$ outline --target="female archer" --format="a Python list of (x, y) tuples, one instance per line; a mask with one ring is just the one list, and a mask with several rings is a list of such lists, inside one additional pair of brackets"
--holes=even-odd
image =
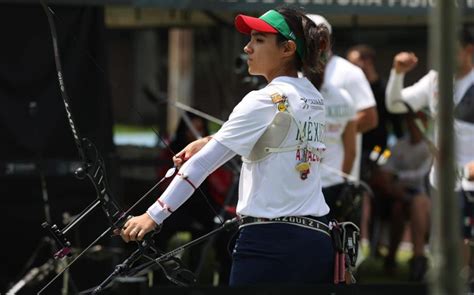
[[(174, 157), (174, 161), (178, 166), (182, 164), (178, 174), (160, 197), (144, 214), (128, 220), (120, 233), (125, 241), (141, 240), (145, 234), (153, 230), (184, 203), (209, 174), (236, 155), (242, 156), (243, 164), (241, 172), (237, 213), (243, 219), (233, 254), (233, 262), (230, 281), (230, 286), (276, 283), (331, 283), (334, 252), (329, 233), (327, 215), (329, 211), (321, 190), (319, 161), (325, 148), (323, 141), (325, 122), (325, 110), (322, 96), (312, 83), (321, 74), (329, 47), (329, 31), (324, 25), (316, 25), (301, 12), (290, 8), (282, 8), (268, 11), (258, 18), (242, 15), (236, 17), (235, 26), (239, 32), (250, 35), (250, 40), (243, 50), (248, 56), (248, 70), (251, 75), (262, 75), (269, 84), (262, 89), (248, 93), (234, 109), (228, 120), (215, 135), (201, 139), (192, 143)], [(298, 77), (298, 71), (303, 71), (305, 77)]]

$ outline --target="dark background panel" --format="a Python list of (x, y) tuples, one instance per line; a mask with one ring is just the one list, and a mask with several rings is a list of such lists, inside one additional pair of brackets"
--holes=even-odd
[[(0, 47), (0, 118), (0, 132), (3, 136), (0, 148), (0, 160), (58, 157), (73, 158), (77, 156), (59, 88), (49, 27), (45, 13), (39, 5), (2, 5), (0, 12), (0, 28), (3, 46)], [(71, 107), (78, 128), (82, 135), (91, 139), (101, 151), (113, 151), (112, 131), (111, 101), (104, 73), (97, 69), (90, 57), (102, 68), (106, 70), (103, 43), (104, 35), (103, 8), (61, 7), (52, 7), (59, 17), (55, 18), (64, 79), (71, 101)]]

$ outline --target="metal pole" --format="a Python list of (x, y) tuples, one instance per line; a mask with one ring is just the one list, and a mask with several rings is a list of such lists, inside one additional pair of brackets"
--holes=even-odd
[(453, 124), (453, 83), (456, 45), (457, 41), (457, 13), (454, 0), (438, 0), (433, 16), (431, 29), (434, 42), (430, 43), (434, 46), (434, 63), (438, 73), (438, 100), (437, 117), (439, 157), (437, 162), (438, 192), (433, 204), (433, 229), (434, 233), (433, 242), (433, 270), (431, 278), (431, 294), (447, 294), (454, 295), (461, 294), (463, 290), (460, 277), (460, 255), (461, 251), (460, 234), (460, 209), (457, 197), (454, 193), (455, 167)]

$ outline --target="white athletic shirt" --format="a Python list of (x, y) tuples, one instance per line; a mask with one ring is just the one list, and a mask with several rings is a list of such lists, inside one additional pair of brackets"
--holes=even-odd
[[(403, 88), (404, 74), (398, 74), (392, 68), (386, 91), (386, 100), (387, 108), (390, 112), (397, 113), (403, 113), (408, 111), (405, 105), (399, 102), (401, 100), (405, 101), (412, 107), (414, 111), (417, 111), (428, 106), (432, 115), (436, 120), (438, 107), (438, 73), (432, 70), (410, 87)], [(456, 163), (460, 169), (469, 162), (474, 160), (474, 124), (454, 118), (454, 138)], [(472, 91), (468, 92), (469, 89), (474, 86), (474, 69), (467, 75), (460, 79), (454, 80), (454, 94), (453, 96), (455, 108), (466, 95), (472, 95)], [(437, 178), (436, 165), (433, 165), (430, 175), (430, 182), (435, 188), (437, 184)], [(462, 186), (465, 190), (474, 190), (474, 182), (463, 179)], [(435, 126), (435, 142), (437, 145), (438, 128), (437, 123)], [(456, 190), (459, 190), (461, 184), (458, 180), (456, 184)], [(474, 103), (474, 97), (470, 97), (471, 105)], [(470, 117), (474, 116), (474, 111)]]
[[(180, 171), (195, 187), (199, 186), (209, 174), (237, 154), (242, 156), (244, 161), (241, 171), (239, 187), (239, 199), (236, 212), (241, 215), (269, 218), (288, 216), (301, 216), (305, 215), (324, 216), (329, 212), (329, 208), (325, 202), (321, 189), (319, 161), (312, 161), (309, 176), (303, 181), (295, 167), (300, 162), (296, 159), (301, 154), (297, 151), (272, 153), (261, 161), (255, 162), (245, 161), (255, 144), (273, 120), (278, 111), (277, 106), (271, 100), (271, 94), (278, 93), (286, 96), (297, 120), (301, 122), (302, 127), (307, 136), (309, 145), (315, 148), (323, 148), (325, 113), (322, 96), (310, 82), (305, 78), (278, 77), (264, 88), (247, 94), (234, 109), (228, 120), (214, 136), (212, 140), (182, 166)], [(157, 202), (150, 206), (147, 212), (158, 225), (190, 197), (195, 189), (182, 177), (176, 176)], [(293, 121), (288, 134), (280, 147), (288, 147), (298, 144), (299, 131)]]
[[(326, 132), (325, 137), (326, 151), (323, 158), (322, 163), (331, 167), (337, 170), (341, 170), (344, 157), (344, 148), (342, 136), (347, 124), (351, 121), (356, 119), (356, 110), (353, 102), (349, 94), (344, 89), (335, 87), (328, 83), (325, 83), (321, 89), (321, 95), (323, 96), (326, 110)], [(323, 166), (321, 172), (322, 187), (326, 187), (344, 182), (344, 178)]]
[[(324, 83), (328, 83), (347, 91), (351, 97), (357, 112), (369, 108), (376, 106), (376, 101), (369, 83), (362, 70), (345, 59), (334, 54), (329, 60), (328, 64), (326, 65), (324, 77)], [(351, 174), (355, 177), (359, 179), (360, 169), (360, 158), (362, 146), (362, 137), (360, 133), (358, 133), (356, 147), (356, 157)]]
[(324, 83), (328, 83), (345, 90), (348, 92), (352, 99), (356, 110), (359, 111), (376, 106), (376, 101), (375, 99), (369, 83), (362, 70), (345, 59), (334, 54), (329, 60), (328, 64), (326, 65), (324, 77)]
[[(278, 77), (261, 90), (249, 92), (234, 109), (228, 120), (213, 137), (219, 142), (243, 157), (244, 162), (241, 170), (237, 210), (238, 214), (257, 217), (272, 218), (284, 216), (297, 216), (306, 215), (323, 216), (329, 212), (329, 208), (325, 202), (321, 189), (320, 174), (320, 166), (318, 161), (312, 161), (310, 172), (306, 180), (301, 180), (299, 172), (294, 168), (299, 162), (297, 158), (301, 152), (296, 151), (272, 153), (261, 161), (251, 162), (245, 161), (255, 144), (272, 121), (278, 111), (277, 106), (271, 101), (271, 94), (278, 93), (285, 95), (296, 118), (300, 123), (307, 135), (308, 143), (313, 147), (324, 147), (323, 141), (325, 114), (323, 98), (316, 88), (305, 78)], [(288, 147), (298, 144), (297, 136), (299, 132), (296, 125), (293, 121), (288, 134), (280, 147)]]

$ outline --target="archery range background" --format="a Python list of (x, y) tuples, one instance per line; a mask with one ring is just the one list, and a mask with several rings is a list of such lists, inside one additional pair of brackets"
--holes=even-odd
[[(51, 255), (49, 247), (41, 242), (46, 233), (40, 226), (45, 219), (40, 172), (44, 172), (54, 222), (61, 226), (63, 212), (75, 215), (95, 199), (95, 192), (88, 182), (77, 180), (71, 172), (53, 168), (55, 161), (74, 162), (78, 157), (59, 90), (50, 33), (46, 16), (40, 5), (24, 4), (0, 4), (0, 196), (2, 203), (0, 218), (3, 236), (0, 260), (0, 293), (7, 289), (9, 284), (18, 281), (28, 268), (44, 264)], [(166, 96), (168, 77), (168, 37), (173, 24), (121, 27), (106, 22), (103, 6), (57, 6), (53, 5), (66, 89), (72, 101), (72, 109), (79, 131), (94, 142), (106, 161), (112, 188), (124, 206), (130, 204), (155, 181), (154, 167), (160, 163), (155, 160), (161, 147), (157, 140), (152, 148), (139, 148), (115, 145), (113, 127), (118, 124), (159, 125), (159, 131), (166, 130), (166, 106), (148, 101), (142, 89), (149, 85)], [(235, 71), (235, 58), (240, 55), (247, 38), (236, 33), (230, 18), (216, 18), (212, 24), (197, 25), (191, 21), (178, 27), (193, 30), (193, 62), (192, 105), (224, 120), (242, 96), (257, 85), (245, 82), (245, 73)], [(420, 57), (420, 64), (411, 76), (407, 78), (407, 83), (417, 80), (426, 69), (426, 25), (375, 27), (359, 25), (354, 21), (349, 28), (333, 26), (335, 38), (334, 51), (342, 56), (350, 45), (366, 42), (374, 46), (378, 53), (380, 74), (387, 75), (393, 54), (408, 47)], [(72, 267), (71, 275), (78, 290), (88, 288), (100, 282), (120, 260), (120, 254), (97, 261), (90, 257)], [(81, 226), (72, 242), (82, 247), (105, 228), (107, 223), (100, 209)], [(125, 247), (120, 241), (105, 238), (107, 246)], [(36, 258), (31, 255), (40, 245), (42, 249)], [(24, 267), (32, 256), (32, 266)], [(141, 11), (136, 9), (136, 19), (140, 18)], [(55, 285), (56, 291), (61, 286), (61, 279)], [(133, 112), (133, 108), (137, 109), (143, 116)], [(147, 205), (143, 204), (137, 213)]]
[[(77, 214), (95, 199), (95, 191), (89, 182), (76, 179), (69, 170), (59, 167), (79, 160), (61, 97), (58, 83), (50, 32), (45, 13), (39, 5), (2, 5), (0, 12), (1, 45), (0, 50), (0, 130), (1, 137), (0, 152), (0, 197), (2, 201), (2, 211), (0, 219), (3, 228), (2, 250), (0, 254), (0, 293), (5, 293), (8, 284), (18, 281), (30, 268), (43, 265), (51, 256), (50, 243), (45, 241), (46, 232), (40, 225), (46, 220), (40, 174), (43, 172), (53, 221), (62, 229), (63, 213)], [(103, 8), (99, 7), (80, 8), (70, 7), (54, 7), (55, 12), (62, 17), (57, 23), (58, 36), (65, 83), (72, 101), (71, 106), (79, 132), (93, 141), (110, 166), (114, 158), (114, 146), (112, 140), (112, 120), (111, 98), (107, 81), (107, 73), (101, 73), (94, 65), (86, 54), (91, 55), (103, 69), (107, 70), (104, 45), (105, 32)], [(104, 263), (86, 259), (71, 269), (71, 277), (79, 290), (97, 283), (108, 270)], [(99, 210), (88, 218), (71, 237), (71, 242), (79, 247), (83, 247), (108, 225)], [(109, 178), (114, 179), (114, 169), (110, 169)], [(113, 262), (109, 258), (107, 264)], [(91, 274), (85, 276), (80, 273)]]

